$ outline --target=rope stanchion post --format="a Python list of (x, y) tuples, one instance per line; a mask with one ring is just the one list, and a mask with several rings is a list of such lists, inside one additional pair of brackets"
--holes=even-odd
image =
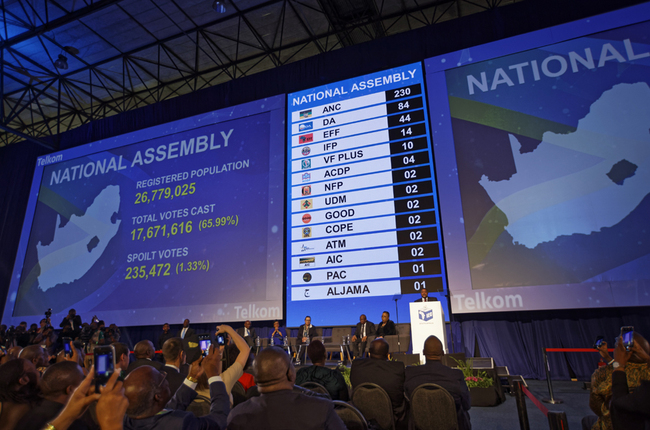
[(520, 430), (530, 430), (530, 426), (527, 413), (527, 408), (525, 399), (525, 395), (522, 389), (522, 381), (514, 381), (513, 383), (518, 415), (520, 426)]
[(549, 411), (547, 416), (549, 423), (549, 430), (568, 430), (568, 421), (565, 412), (561, 411)]
[(557, 399), (554, 398), (553, 388), (552, 385), (550, 373), (550, 369), (548, 361), (547, 351), (545, 347), (543, 349), (543, 354), (546, 377), (550, 398), (542, 400), (543, 402), (553, 404), (559, 404), (563, 403), (563, 400)]

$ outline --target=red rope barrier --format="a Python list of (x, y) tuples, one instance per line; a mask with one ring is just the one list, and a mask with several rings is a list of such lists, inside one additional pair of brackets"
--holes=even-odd
[[(544, 349), (548, 352), (596, 352), (598, 351), (592, 348), (546, 348)], [(614, 351), (613, 347), (612, 349), (608, 349), (609, 353)]]
[(523, 392), (537, 407), (545, 416), (548, 416), (548, 409), (530, 392), (522, 383), (521, 388)]

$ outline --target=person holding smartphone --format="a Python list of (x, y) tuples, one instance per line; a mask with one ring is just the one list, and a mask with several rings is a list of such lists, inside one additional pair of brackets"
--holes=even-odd
[[(595, 429), (604, 430), (612, 429), (612, 422), (609, 405), (612, 395), (612, 376), (614, 371), (621, 366), (615, 359), (611, 364), (601, 367), (594, 372), (591, 379), (591, 389), (589, 401), (590, 408), (597, 416), (590, 419), (585, 416), (584, 420), (595, 422)], [(644, 356), (636, 352), (632, 352), (625, 366), (625, 370), (628, 387), (634, 389), (640, 385), (641, 381), (650, 380), (650, 370)], [(633, 332), (631, 336), (634, 342), (634, 345), (638, 345), (646, 354), (650, 354), (650, 346), (645, 338), (638, 333)]]
[(614, 360), (619, 364), (612, 373), (612, 399), (610, 408), (613, 430), (644, 430), (650, 427), (650, 410), (647, 409), (650, 404), (650, 381), (644, 380), (640, 381), (640, 385), (631, 394), (628, 385), (626, 367), (628, 361), (634, 353), (645, 361), (650, 366), (650, 356), (638, 342), (635, 342), (628, 352), (626, 349), (625, 342), (622, 335), (617, 341), (614, 353)]

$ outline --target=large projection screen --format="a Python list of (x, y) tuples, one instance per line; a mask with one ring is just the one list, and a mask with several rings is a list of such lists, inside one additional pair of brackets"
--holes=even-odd
[(650, 39), (650, 4), (646, 4), (493, 43), (429, 59), (425, 61), (434, 148), (452, 309), (455, 313), (650, 305)]
[(280, 319), (283, 315), (284, 96), (278, 96), (192, 117), (52, 154), (38, 159), (3, 320), (6, 324), (14, 324), (52, 309), (54, 325), (73, 307), (87, 321), (94, 315), (123, 326), (177, 323), (188, 317), (193, 322)]

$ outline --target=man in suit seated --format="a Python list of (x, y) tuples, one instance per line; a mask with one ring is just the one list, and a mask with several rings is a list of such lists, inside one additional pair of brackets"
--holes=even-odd
[(309, 396), (293, 390), (296, 377), (296, 372), (289, 355), (279, 347), (269, 347), (259, 353), (253, 364), (256, 384), (261, 395), (250, 399), (234, 408), (228, 417), (228, 430), (249, 429), (263, 429), (304, 430), (317, 429), (346, 430), (345, 425), (335, 412), (331, 401), (319, 397)]
[(426, 289), (427, 288), (422, 288), (420, 292), (422, 297), (414, 301), (417, 302), (431, 302), (438, 301), (438, 299), (434, 297), (428, 297), (428, 293)]
[(382, 322), (376, 326), (376, 330), (375, 335), (378, 337), (382, 337), (390, 335), (396, 335), (397, 333), (395, 324), (389, 319), (390, 315), (388, 311), (384, 311), (381, 318)]
[(167, 373), (167, 380), (169, 383), (171, 393), (175, 393), (181, 385), (186, 377), (179, 372), (182, 365), (186, 364), (186, 355), (183, 349), (183, 343), (181, 338), (169, 338), (164, 344), (162, 349), (163, 357), (165, 361), (165, 365), (161, 370)]
[(187, 339), (194, 335), (195, 335), (195, 330), (189, 327), (190, 321), (189, 319), (185, 319), (183, 323), (183, 326), (181, 330), (177, 333), (176, 337), (180, 337), (182, 339)]
[(256, 333), (254, 328), (252, 328), (250, 320), (246, 320), (243, 327), (237, 329), (236, 331), (246, 342), (250, 348), (253, 348), (258, 337)]
[(351, 384), (353, 389), (363, 383), (373, 383), (378, 385), (385, 390), (390, 398), (396, 422), (403, 420), (406, 416), (407, 409), (404, 394), (405, 368), (403, 362), (393, 361), (388, 361), (389, 344), (383, 339), (379, 338), (372, 341), (369, 348), (369, 358), (363, 359), (357, 359), (352, 362), (350, 377)]
[(431, 383), (439, 385), (449, 392), (454, 399), (455, 403), (458, 420), (459, 430), (471, 430), (470, 417), (468, 411), (471, 408), (469, 391), (465, 381), (463, 373), (459, 370), (450, 368), (442, 364), (442, 359), (444, 355), (444, 350), (441, 341), (435, 336), (429, 336), (426, 340), (424, 346), (423, 353), (426, 358), (426, 364), (418, 366), (410, 366), (406, 368), (405, 390), (409, 398), (417, 387), (422, 384)]
[(353, 346), (353, 352), (354, 358), (363, 358), (367, 345), (368, 335), (374, 335), (376, 331), (375, 325), (372, 322), (368, 321), (365, 314), (360, 315), (360, 321), (357, 325), (354, 333), (351, 339)]
[(311, 323), (311, 317), (307, 316), (305, 319), (305, 323), (299, 327), (296, 342), (296, 348), (300, 354), (297, 358), (299, 362), (301, 361), (305, 362), (306, 350), (305, 345), (300, 352), (300, 345), (304, 345), (308, 343), (317, 335), (316, 329)]
[[(160, 372), (149, 366), (143, 366), (130, 373), (124, 383), (124, 392), (129, 404), (124, 421), (124, 430), (141, 430), (154, 429), (159, 430), (176, 429), (180, 430), (189, 429), (222, 430), (226, 428), (226, 421), (230, 408), (230, 401), (224, 384), (221, 378), (221, 353), (218, 348), (211, 346), (208, 354), (202, 361), (200, 366), (193, 366), (190, 374), (173, 396), (164, 372)], [(210, 413), (202, 417), (196, 417), (193, 413), (184, 411), (197, 395), (195, 390), (198, 378), (203, 372), (208, 377), (211, 399)]]
[(313, 364), (312, 366), (303, 367), (298, 370), (295, 383), (301, 385), (307, 382), (315, 382), (325, 387), (333, 400), (349, 401), (348, 387), (341, 373), (337, 370), (325, 367), (326, 357), (326, 348), (320, 340), (315, 340), (308, 345), (307, 353)]
[(136, 360), (128, 365), (126, 373), (127, 375), (137, 368), (145, 365), (154, 367), (155, 369), (159, 370), (163, 367), (161, 363), (154, 361), (153, 360), (155, 354), (155, 350), (152, 342), (148, 340), (142, 340), (136, 344), (134, 349), (134, 353)]

